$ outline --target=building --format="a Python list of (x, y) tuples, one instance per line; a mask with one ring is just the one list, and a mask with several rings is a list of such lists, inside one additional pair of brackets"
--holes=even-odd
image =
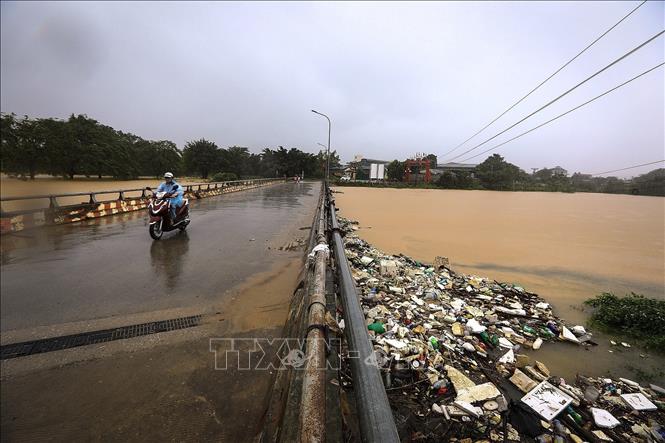
[(355, 155), (353, 162), (349, 162), (349, 169), (351, 180), (364, 180), (377, 179), (382, 180), (387, 178), (387, 169), (386, 167), (391, 161), (364, 158), (360, 155)]
[(553, 175), (560, 175), (567, 176), (568, 174), (567, 170), (559, 166), (557, 166), (551, 169)]
[(475, 164), (467, 164), (463, 163), (449, 162), (450, 163), (437, 164), (436, 168), (431, 169), (430, 171), (433, 177), (439, 176), (445, 172), (460, 173), (470, 173), (471, 177), (475, 176), (476, 167), (479, 165)]

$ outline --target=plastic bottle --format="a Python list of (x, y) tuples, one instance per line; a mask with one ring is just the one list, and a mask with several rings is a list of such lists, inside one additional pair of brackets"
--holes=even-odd
[(568, 406), (566, 410), (567, 412), (573, 419), (577, 424), (581, 426), (584, 422), (583, 418), (570, 406)]
[(536, 332), (533, 328), (528, 325), (524, 325), (522, 329), (526, 334), (530, 334), (532, 335), (536, 334)]
[(554, 333), (549, 329), (540, 327), (542, 328), (539, 328), (539, 335), (548, 338), (554, 337)]
[(380, 334), (385, 333), (385, 329), (383, 324), (380, 322), (375, 322), (369, 325), (368, 326), (368, 330), (374, 331), (375, 333)]

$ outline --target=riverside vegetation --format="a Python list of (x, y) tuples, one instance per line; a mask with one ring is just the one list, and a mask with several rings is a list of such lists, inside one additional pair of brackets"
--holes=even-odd
[[(0, 151), (0, 170), (7, 174), (34, 179), (37, 174), (48, 174), (72, 179), (76, 176), (109, 177), (127, 179), (141, 177), (158, 177), (166, 171), (171, 171), (178, 176), (189, 175), (208, 179), (213, 175), (220, 180), (237, 178), (294, 176), (303, 173), (310, 178), (323, 177), (326, 155), (322, 150), (318, 154), (306, 153), (297, 148), (265, 148), (258, 154), (250, 152), (247, 147), (234, 146), (227, 148), (220, 148), (213, 142), (203, 138), (186, 143), (180, 150), (173, 141), (166, 140), (147, 140), (139, 136), (112, 128), (84, 115), (72, 115), (67, 119), (18, 117), (14, 114), (2, 113), (0, 121), (1, 146)], [(330, 162), (333, 167), (339, 163), (337, 153), (332, 152)]]
[(621, 334), (634, 338), (642, 342), (645, 347), (665, 354), (665, 301), (649, 298), (633, 293), (624, 297), (618, 297), (611, 293), (604, 293), (584, 302), (594, 309), (589, 324), (609, 332)]
[[(356, 186), (361, 185), (394, 187), (399, 188), (407, 187), (515, 191), (589, 192), (619, 194), (634, 194), (656, 196), (665, 196), (665, 168), (660, 168), (630, 179), (623, 179), (616, 177), (602, 177), (576, 172), (569, 176), (567, 171), (560, 167), (542, 168), (531, 174), (508, 162), (500, 154), (493, 154), (475, 168), (474, 172), (457, 172), (445, 171), (439, 175), (434, 175), (431, 183), (425, 185), (423, 175), (416, 165), (410, 168), (411, 179), (408, 183), (404, 181), (406, 163), (396, 160), (386, 165), (387, 181), (382, 183), (339, 182), (338, 185)], [(358, 168), (356, 175), (357, 180), (367, 180), (365, 173)], [(431, 165), (437, 164), (437, 157), (431, 154), (424, 158), (429, 160)]]

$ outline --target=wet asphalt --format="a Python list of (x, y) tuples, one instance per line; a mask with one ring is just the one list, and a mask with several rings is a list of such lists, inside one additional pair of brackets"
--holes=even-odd
[(104, 218), (90, 222), (25, 231), (2, 237), (0, 290), (1, 312), (1, 332), (188, 306), (214, 299), (258, 272), (266, 270), (274, 259), (268, 252), (279, 248), (283, 233), (295, 229), (291, 225), (305, 213), (312, 213), (317, 204), (320, 183), (285, 183), (191, 202), (191, 223), (185, 232), (171, 231), (158, 241), (153, 241), (148, 234), (147, 213), (143, 211)]

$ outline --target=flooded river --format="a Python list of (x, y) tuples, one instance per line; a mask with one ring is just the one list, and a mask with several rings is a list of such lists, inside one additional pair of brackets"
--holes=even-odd
[[(336, 196), (341, 215), (360, 222), (359, 236), (388, 253), (403, 253), (425, 262), (432, 262), (436, 255), (449, 256), (453, 270), (517, 284), (540, 295), (553, 305), (556, 314), (572, 323), (585, 324), (587, 314), (580, 309), (583, 301), (602, 292), (613, 292), (619, 295), (634, 292), (665, 300), (665, 198), (608, 194), (470, 191), (339, 187)], [(609, 337), (595, 333), (599, 346), (587, 351), (565, 343), (545, 346), (535, 355), (562, 376), (571, 378), (579, 370), (594, 376), (607, 373), (634, 377), (648, 373), (655, 379), (665, 380), (665, 358), (635, 348), (610, 350)]]

